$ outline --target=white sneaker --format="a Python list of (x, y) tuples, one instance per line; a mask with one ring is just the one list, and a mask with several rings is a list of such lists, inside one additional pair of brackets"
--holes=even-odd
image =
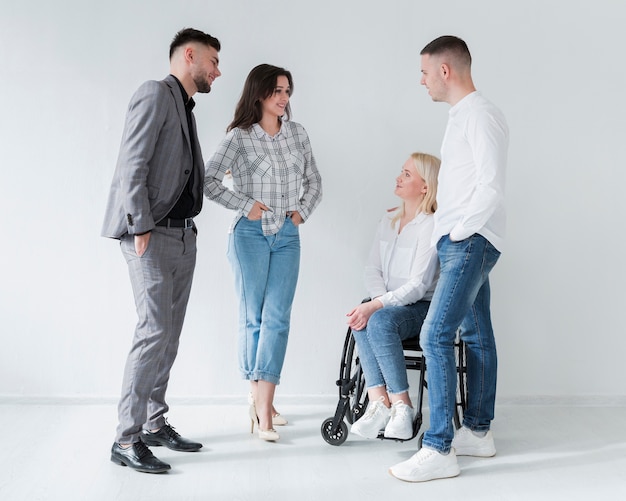
[(384, 431), (384, 436), (387, 438), (391, 438), (407, 440), (413, 437), (413, 408), (401, 401), (397, 401), (391, 406), (390, 419)]
[(459, 475), (460, 471), (454, 449), (452, 449), (446, 456), (432, 449), (423, 447), (408, 460), (397, 464), (391, 467), (389, 471), (391, 475), (401, 480), (409, 482), (422, 482), (437, 479), (454, 477)]
[(496, 453), (496, 450), (494, 442), (493, 435), (490, 430), (486, 434), (484, 437), (477, 436), (474, 432), (465, 426), (464, 426), (455, 432), (454, 438), (452, 442), (452, 447), (455, 449), (457, 456), (493, 457)]
[(384, 404), (384, 398), (381, 396), (378, 400), (370, 402), (364, 415), (353, 424), (350, 431), (365, 438), (377, 438), (380, 431), (384, 429), (388, 422), (390, 417), (390, 411)]

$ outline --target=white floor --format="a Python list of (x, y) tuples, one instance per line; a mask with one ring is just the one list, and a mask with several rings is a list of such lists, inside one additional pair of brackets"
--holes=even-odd
[(159, 475), (142, 474), (111, 463), (108, 458), (115, 424), (115, 405), (30, 405), (0, 404), (0, 425), (3, 435), (0, 456), (0, 501), (67, 500), (242, 500), (268, 501), (417, 499), (439, 501), (456, 499), (471, 500), (626, 500), (626, 407), (587, 407), (544, 405), (500, 405), (493, 428), (499, 453), (491, 459), (459, 458), (462, 473), (457, 478), (417, 484), (403, 483), (386, 473), (389, 466), (415, 453), (417, 440), (404, 443), (362, 439), (352, 434), (340, 447), (326, 445), (319, 432), (322, 421), (334, 413), (334, 403), (308, 405), (284, 404), (279, 408), (291, 423), (280, 429), (281, 439), (278, 443), (265, 443), (249, 433), (246, 404), (243, 397), (240, 404), (198, 405), (185, 404), (173, 405), (168, 418), (183, 435), (202, 441), (205, 447), (198, 453), (178, 453), (162, 448), (152, 448), (157, 456), (173, 465), (171, 472)]

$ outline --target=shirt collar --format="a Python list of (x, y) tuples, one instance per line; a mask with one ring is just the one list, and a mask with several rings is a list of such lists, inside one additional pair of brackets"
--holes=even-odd
[(257, 138), (261, 139), (264, 137), (269, 138), (267, 139), (277, 138), (282, 135), (282, 136), (286, 136), (286, 129), (284, 125), (284, 121), (281, 120), (281, 126), (279, 130), (275, 136), (271, 136), (261, 127), (259, 123), (252, 124), (252, 129), (257, 137)]
[(176, 81), (181, 91), (183, 99), (183, 102), (188, 111), (192, 111), (195, 105), (195, 101), (191, 98), (189, 96), (179, 79), (176, 76), (172, 75), (172, 76)]

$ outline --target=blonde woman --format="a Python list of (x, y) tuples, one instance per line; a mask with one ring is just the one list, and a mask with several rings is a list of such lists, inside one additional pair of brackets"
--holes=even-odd
[(351, 431), (366, 438), (376, 438), (382, 429), (386, 438), (411, 439), (413, 424), (413, 408), (408, 392), (409, 388), (402, 345), (403, 340), (418, 336), (427, 313), (438, 275), (438, 264), (436, 250), (431, 244), (433, 217), (436, 207), (437, 180), (440, 162), (438, 158), (424, 153), (413, 153), (406, 161), (396, 181), (395, 194), (402, 199), (401, 205), (385, 214), (379, 224), (377, 233), (365, 271), (366, 288), (372, 300), (361, 304), (348, 313), (348, 322), (356, 341), (365, 378), (370, 402), (364, 415), (353, 424)]

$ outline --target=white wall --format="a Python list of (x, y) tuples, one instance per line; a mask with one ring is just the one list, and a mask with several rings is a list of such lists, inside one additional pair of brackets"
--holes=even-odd
[[(378, 216), (394, 203), (394, 177), (408, 154), (416, 149), (438, 154), (449, 106), (431, 101), (419, 83), (419, 50), (440, 34), (457, 34), (466, 40), (473, 54), (476, 86), (505, 111), (512, 136), (508, 174), (509, 245), (492, 275), (492, 306), (500, 353), (499, 396), (624, 396), (622, 368), (626, 342), (622, 319), (626, 274), (621, 251), (624, 205), (624, 90), (626, 82), (621, 31), (626, 21), (622, 1), (529, 0), (521, 2), (443, 0), (438, 2), (352, 0), (278, 1), (225, 1), (44, 0), (0, 1), (0, 218), (2, 225), (0, 296), (0, 396), (116, 397), (135, 319), (126, 267), (116, 242), (98, 236), (128, 100), (140, 82), (164, 77), (168, 73), (167, 48), (175, 31), (189, 25), (220, 37), (223, 78), (218, 79), (211, 95), (197, 95), (196, 115), (205, 158), (223, 137), (248, 70), (262, 61), (288, 67), (295, 77), (294, 118), (307, 127), (324, 180), (325, 198), (317, 211), (302, 229), (303, 257), (281, 394), (334, 394), (347, 311), (364, 295), (361, 273)], [(242, 394), (248, 389), (236, 370), (236, 300), (225, 254), (228, 224), (233, 214), (208, 201), (199, 219), (199, 261), (178, 359), (172, 375), (170, 395), (195, 397)]]

